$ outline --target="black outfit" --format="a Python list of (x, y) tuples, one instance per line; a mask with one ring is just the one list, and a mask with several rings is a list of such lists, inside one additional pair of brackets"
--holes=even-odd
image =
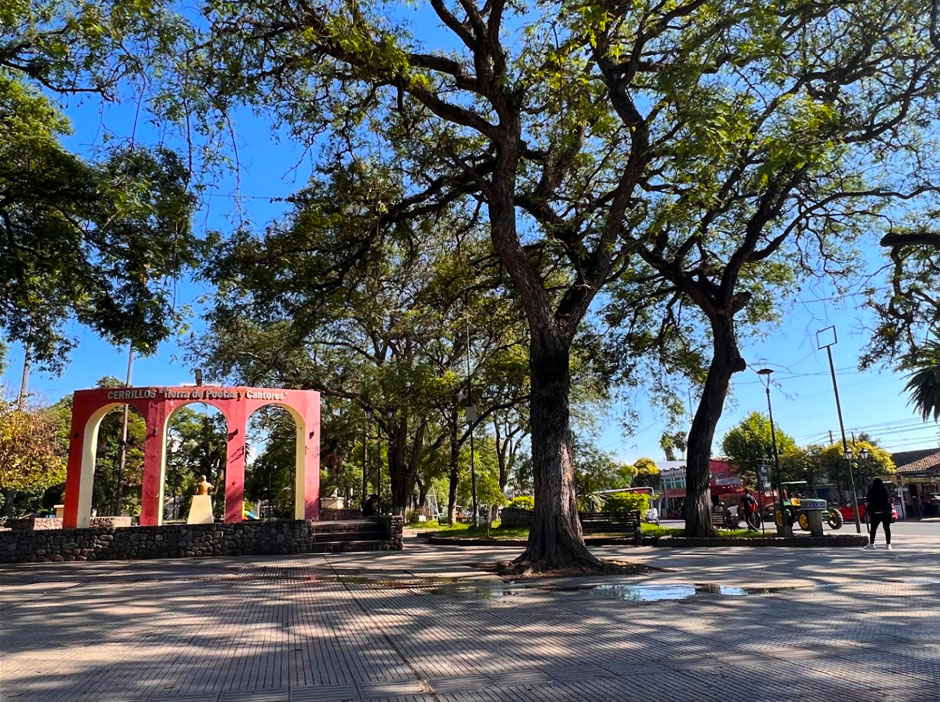
[(870, 524), (870, 544), (874, 543), (877, 526), (882, 523), (885, 534), (886, 543), (890, 545), (891, 541), (890, 522), (891, 524), (892, 509), (886, 488), (882, 485), (872, 485), (869, 489), (867, 496), (867, 507)]

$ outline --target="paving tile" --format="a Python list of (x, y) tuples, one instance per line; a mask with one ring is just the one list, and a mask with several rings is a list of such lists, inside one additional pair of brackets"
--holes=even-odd
[(446, 693), (485, 688), (492, 685), (494, 682), (493, 676), (489, 677), (482, 675), (476, 675), (474, 676), (466, 676), (438, 679), (431, 679), (427, 680), (429, 687), (435, 692), (441, 692)]
[(351, 684), (345, 685), (331, 685), (312, 687), (298, 688), (291, 691), (290, 702), (358, 702), (360, 698), (358, 691), (355, 685)]
[[(528, 584), (522, 594), (485, 598), (485, 584), (457, 590), (428, 586), (406, 568), (408, 553), (375, 555), (220, 559), (195, 566), (190, 562), (88, 564), (69, 570), (0, 569), (4, 606), (0, 640), (3, 669), (2, 700), (56, 702), (590, 702), (641, 700), (645, 702), (728, 702), (729, 691), (748, 690), (747, 702), (778, 701), (782, 689), (793, 699), (829, 698), (853, 702), (859, 693), (882, 702), (926, 702), (940, 684), (940, 645), (934, 623), (940, 604), (940, 583), (853, 581), (738, 598), (702, 597), (682, 601), (620, 602)], [(736, 570), (742, 558), (764, 558), (751, 553), (734, 557)], [(468, 558), (441, 551), (440, 559)]]
[(371, 682), (359, 684), (359, 689), (360, 695), (365, 699), (419, 694), (428, 692), (427, 686), (421, 682), (416, 680), (405, 681)]

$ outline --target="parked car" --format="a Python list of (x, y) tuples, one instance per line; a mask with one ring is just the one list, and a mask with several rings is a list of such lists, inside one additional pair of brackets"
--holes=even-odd
[[(851, 502), (846, 502), (838, 508), (845, 521), (854, 521), (854, 511)], [(868, 522), (866, 503), (865, 498), (858, 498), (857, 503), (859, 511), (859, 520)], [(898, 514), (895, 508), (892, 507), (891, 523), (898, 521)]]

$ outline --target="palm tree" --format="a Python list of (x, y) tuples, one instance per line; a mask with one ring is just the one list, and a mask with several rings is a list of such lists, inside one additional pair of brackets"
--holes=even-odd
[(901, 368), (914, 371), (909, 375), (905, 390), (909, 391), (911, 396), (910, 401), (921, 414), (926, 422), (932, 413), (934, 421), (940, 420), (940, 344), (936, 341), (928, 341), (921, 348), (907, 356), (901, 364)]

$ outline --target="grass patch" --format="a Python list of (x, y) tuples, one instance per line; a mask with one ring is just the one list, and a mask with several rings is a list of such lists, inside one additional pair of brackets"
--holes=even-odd
[(431, 520), (424, 522), (413, 522), (406, 524), (406, 528), (414, 530), (418, 532), (430, 532), (439, 533), (443, 531), (456, 531), (466, 530), (469, 526), (468, 524), (458, 523), (452, 525), (445, 523), (439, 523), (435, 520)]
[[(718, 529), (717, 532), (720, 537), (727, 538), (744, 539), (761, 538), (765, 535), (760, 530), (756, 531), (744, 529), (730, 530)], [(771, 536), (776, 536), (776, 531), (768, 533)]]
[(436, 528), (426, 529), (422, 527), (417, 528), (422, 532), (430, 531), (436, 536), (449, 537), (480, 538), (511, 539), (524, 539), (528, 537), (529, 527), (505, 528), (498, 526), (492, 526), (487, 536), (486, 526), (473, 527), (467, 524), (445, 525)]
[(663, 527), (656, 524), (642, 523), (642, 536), (681, 536), (685, 533), (683, 528), (671, 528)]

